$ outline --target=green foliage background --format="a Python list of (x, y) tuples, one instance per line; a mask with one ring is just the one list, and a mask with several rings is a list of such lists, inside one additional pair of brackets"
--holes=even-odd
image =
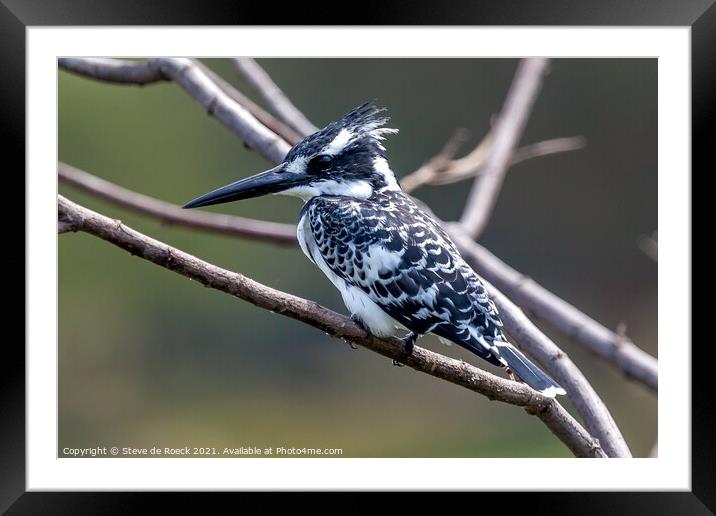
[[(85, 234), (70, 234), (59, 237), (59, 447), (113, 446), (336, 447), (353, 457), (569, 457), (569, 452), (540, 422), (517, 408), (500, 404), (406, 368), (394, 368), (388, 360), (363, 349), (356, 350), (309, 327), (200, 286)], [(491, 223), (480, 241), (501, 258), (611, 328), (625, 321), (630, 336), (649, 353), (657, 354), (657, 266), (636, 247), (636, 238), (657, 228), (657, 63), (655, 59), (556, 59), (526, 129), (523, 144), (559, 136), (584, 135), (589, 143), (585, 150), (521, 163), (510, 171)], [(213, 188), (266, 168), (267, 164), (206, 113), (177, 86), (170, 83), (139, 87), (104, 84), (59, 72), (59, 159), (130, 189), (180, 204)], [(504, 99), (516, 66), (516, 59), (266, 59), (259, 61), (317, 125), (324, 125), (363, 101), (373, 99), (389, 108), (393, 126), (401, 132), (387, 141), (392, 167), (401, 177), (438, 152), (456, 128), (465, 127), (473, 134), (465, 150), (479, 141)], [(299, 251), (165, 226), (60, 185), (60, 192), (76, 202), (118, 218), (141, 231), (212, 262), (345, 313), (338, 293)], [(581, 367), (610, 408), (636, 456), (645, 456), (656, 439), (656, 396), (628, 380), (581, 347), (542, 325)], [(217, 207), (213, 211), (287, 222), (296, 221), (300, 200), (270, 197)], [(442, 219), (457, 218), (471, 184), (464, 183), (415, 191)], [(429, 336), (419, 344), (485, 366), (455, 345), (448, 349)], [(226, 60), (204, 61), (251, 95)]]

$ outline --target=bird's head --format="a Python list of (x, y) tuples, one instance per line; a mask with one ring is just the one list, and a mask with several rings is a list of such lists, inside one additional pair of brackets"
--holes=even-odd
[(389, 118), (380, 115), (385, 109), (378, 108), (372, 102), (358, 106), (337, 121), (308, 136), (294, 146), (279, 165), (269, 170), (238, 181), (208, 193), (188, 203), (183, 207), (190, 208), (218, 204), (270, 194), (283, 194), (296, 196), (306, 200), (322, 195), (341, 196), (363, 199), (370, 197), (374, 191), (399, 188), (386, 159), (386, 151), (382, 144), (385, 135), (398, 132), (384, 127)]

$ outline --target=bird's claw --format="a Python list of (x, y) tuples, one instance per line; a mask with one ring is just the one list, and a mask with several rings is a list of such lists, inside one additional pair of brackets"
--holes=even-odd
[(408, 355), (412, 354), (414, 347), (415, 342), (418, 338), (418, 334), (414, 332), (411, 332), (402, 339), (401, 339), (404, 345), (404, 350)]
[[(419, 335), (415, 332), (411, 332), (403, 338), (401, 340), (404, 346), (404, 351), (407, 355), (411, 355), (413, 353), (415, 341), (416, 341)], [(394, 366), (401, 367), (405, 365), (394, 359), (392, 361)]]

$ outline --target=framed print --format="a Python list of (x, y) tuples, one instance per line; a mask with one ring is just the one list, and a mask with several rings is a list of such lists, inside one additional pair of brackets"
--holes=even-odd
[(530, 491), (525, 503), (598, 514), (617, 503), (635, 513), (712, 513), (713, 419), (708, 408), (704, 348), (691, 339), (691, 163), (705, 151), (704, 128), (711, 108), (714, 8), (710, 3), (582, 6), (528, 3), (509, 11), (467, 2), (436, 11), (424, 3), (397, 12), (362, 8), (350, 26), (312, 20), (288, 7), (264, 26), (253, 7), (126, 10), (109, 2), (81, 10), (59, 3), (9, 3), (3, 10), (3, 62), (7, 77), (5, 130), (26, 175), (26, 341), (8, 352), (3, 423), (4, 507), (20, 515), (50, 504), (60, 512), (106, 511), (142, 498), (117, 491)]

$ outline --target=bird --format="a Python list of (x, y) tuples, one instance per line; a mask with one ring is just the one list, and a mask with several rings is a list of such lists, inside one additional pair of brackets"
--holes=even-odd
[(391, 168), (384, 142), (387, 136), (399, 132), (386, 126), (389, 120), (384, 109), (372, 101), (359, 105), (340, 118), (295, 144), (276, 167), (214, 190), (187, 203), (183, 208), (197, 208), (272, 194), (296, 196), (305, 202), (298, 216), (297, 239), (303, 252), (328, 278), (339, 291), (353, 321), (377, 337), (400, 337), (408, 354), (412, 353), (417, 338), (427, 334), (437, 335), (442, 341), (459, 345), (491, 364), (506, 368), (508, 373), (548, 398), (565, 394), (565, 390), (508, 341), (496, 306), (479, 276), (466, 262), (451, 239), (438, 222), (401, 189)]

